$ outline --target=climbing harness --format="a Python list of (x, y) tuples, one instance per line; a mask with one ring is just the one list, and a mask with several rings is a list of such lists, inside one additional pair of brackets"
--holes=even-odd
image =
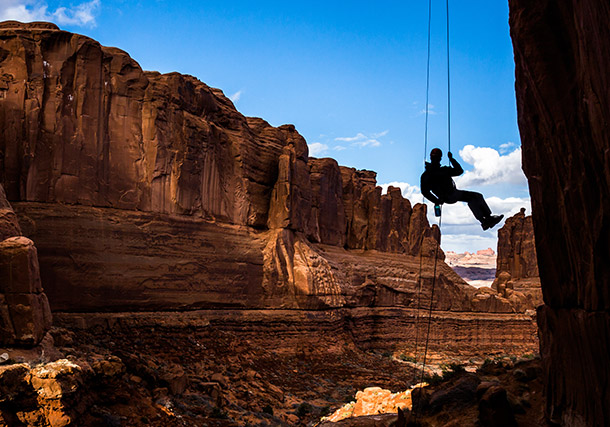
[[(428, 148), (429, 97), (430, 84), (431, 31), (432, 13), (432, 0), (429, 0), (428, 5), (427, 67), (426, 74), (426, 95), (425, 118), (424, 145), (424, 164)], [(440, 245), (440, 237), (439, 242), (435, 247), (434, 256), (434, 264), (430, 298), (428, 310), (428, 317), (421, 371), (419, 383), (423, 383), (429, 345), (430, 331), (437, 271), (438, 257), (438, 252)], [(450, 80), (450, 57), (449, 48), (450, 44), (449, 21), (449, 0), (446, 0), (446, 27), (447, 61), (446, 65), (447, 69), (447, 129), (448, 151), (451, 152), (451, 99), (450, 95), (451, 91)], [(420, 260), (418, 280), (417, 303), (417, 310), (415, 326), (416, 330), (415, 345), (415, 363), (417, 367), (418, 355), (418, 350), (420, 335), (419, 330), (421, 302), (423, 258), (424, 235), (423, 232), (420, 241)], [(442, 209), (438, 212), (439, 221), (438, 226), (440, 231), (442, 223)], [(415, 419), (417, 416), (417, 409), (414, 405), (412, 409)], [(415, 371), (415, 379), (417, 375), (417, 371)]]

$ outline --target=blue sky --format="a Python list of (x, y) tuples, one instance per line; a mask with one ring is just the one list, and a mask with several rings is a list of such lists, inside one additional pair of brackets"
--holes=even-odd
[[(312, 155), (335, 158), (343, 165), (378, 171), (378, 183), (399, 185), (412, 202), (421, 202), (418, 187), (424, 156), (424, 122), (428, 5), (427, 1), (336, 2), (234, 1), (230, 2), (153, 0), (149, 1), (105, 0), (77, 1), (0, 0), (0, 19), (52, 20), (63, 29), (88, 35), (106, 46), (116, 46), (128, 52), (144, 69), (192, 74), (211, 86), (221, 88), (244, 115), (261, 117), (275, 125), (293, 123), (309, 142)], [(523, 206), (529, 208), (529, 195), (520, 167), (520, 146), (515, 104), (513, 55), (509, 34), (507, 1), (450, 2), (452, 150), (468, 172), (457, 181), (460, 188), (479, 190), (489, 199), (493, 210), (510, 215)], [(433, 0), (429, 145), (447, 149), (447, 126), (445, 1)], [(496, 231), (483, 232), (464, 205), (446, 206), (443, 219), (443, 249), (459, 251), (495, 248)]]

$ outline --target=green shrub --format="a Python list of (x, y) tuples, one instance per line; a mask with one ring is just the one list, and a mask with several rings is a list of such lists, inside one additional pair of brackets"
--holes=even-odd
[(428, 375), (424, 375), (424, 382), (425, 382), (432, 386), (440, 384), (443, 380), (443, 377), (442, 377), (436, 373), (435, 372), (432, 376)]
[(417, 359), (413, 356), (408, 355), (404, 353), (402, 353), (401, 355), (400, 353), (399, 359), (405, 361), (413, 363), (417, 363)]

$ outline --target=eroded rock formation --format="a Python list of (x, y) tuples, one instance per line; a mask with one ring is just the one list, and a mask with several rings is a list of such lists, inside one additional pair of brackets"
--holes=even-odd
[(519, 301), (532, 309), (542, 304), (542, 298), (535, 246), (532, 217), (526, 215), (524, 207), (518, 213), (507, 219), (503, 227), (498, 230), (498, 253), (496, 273), (496, 278), (491, 287), (507, 298), (512, 299), (515, 304)]
[[(2, 23), (2, 54), (1, 141), (3, 176), (8, 195), (23, 217), (26, 234), (37, 241), (53, 310), (121, 310), (217, 307), (336, 307), (355, 297), (349, 289), (362, 285), (369, 273), (340, 281), (317, 243), (352, 249), (444, 257), (438, 248), (439, 230), (428, 225), (423, 204), (413, 207), (394, 187), (383, 196), (372, 172), (340, 167), (332, 159), (309, 159), (306, 140), (290, 124), (275, 128), (260, 119), (243, 117), (219, 89), (214, 89), (190, 76), (146, 72), (122, 50), (104, 47), (86, 37), (65, 32), (50, 24)], [(85, 298), (73, 289), (87, 290)]]
[(503, 272), (508, 272), (513, 279), (522, 279), (535, 277), (539, 277), (534, 237), (532, 217), (525, 215), (525, 210), (523, 207), (520, 212), (511, 217), (506, 220), (504, 225), (498, 231), (498, 252), (497, 259), (496, 276)]
[(36, 248), (31, 240), (21, 235), (21, 230), (15, 214), (5, 197), (2, 185), (0, 185), (0, 345), (33, 345), (38, 343), (51, 325), (51, 315), (47, 298), (43, 290), (40, 277), (37, 252)]
[(538, 310), (541, 350), (544, 367), (548, 417), (555, 422), (570, 426), (610, 425), (610, 275), (610, 158), (609, 154), (610, 86), (609, 74), (610, 66), (610, 4), (604, 0), (544, 0), (540, 1), (510, 0), (510, 23), (515, 55), (517, 104), (523, 151), (523, 167), (529, 182), (539, 269), (545, 305)]
[[(430, 348), (490, 353), (496, 351), (531, 352), (536, 342), (533, 319), (503, 296), (479, 294), (445, 264), (439, 246), (440, 230), (427, 222), (425, 204), (412, 205), (392, 186), (385, 195), (376, 184), (376, 173), (338, 166), (333, 159), (310, 159), (304, 138), (290, 124), (274, 128), (262, 119), (243, 117), (222, 93), (187, 75), (144, 72), (127, 53), (44, 23), (0, 23), (0, 178), (17, 214), (3, 210), (2, 234), (20, 229), (37, 244), (42, 277), (57, 324), (66, 328), (53, 336), (62, 352), (82, 357), (64, 380), (102, 384), (104, 405), (140, 396), (144, 409), (174, 417), (170, 397), (189, 389), (198, 396), (210, 396), (195, 404), (206, 417), (223, 407), (222, 388), (232, 403), (224, 407), (235, 417), (262, 411), (254, 407), (268, 398), (282, 408), (281, 418), (295, 426), (294, 401), (276, 386), (240, 368), (248, 363), (266, 373), (257, 354), (268, 353), (269, 374), (302, 389), (296, 365), (277, 372), (278, 360), (312, 360), (297, 368), (311, 377), (314, 364), (328, 369), (329, 360), (348, 353), (341, 376), (352, 379), (351, 361), (365, 354), (363, 350), (390, 349), (400, 343), (421, 342), (425, 328), (420, 309), (432, 305)], [(61, 423), (78, 418), (83, 426), (108, 415), (69, 400), (81, 393), (64, 393), (36, 403), (31, 395), (45, 389), (30, 382), (32, 374), (17, 367), (27, 393), (11, 397), (6, 407), (21, 407), (25, 398), (32, 407), (3, 414), (12, 419), (44, 418), (53, 406)], [(130, 410), (127, 417), (133, 425), (166, 425), (163, 418), (152, 424)], [(32, 293), (42, 295), (37, 281)], [(207, 372), (210, 364), (222, 372)], [(255, 388), (258, 401), (251, 402)]]
[[(501, 296), (478, 294), (447, 266), (439, 246), (440, 230), (428, 223), (425, 204), (413, 205), (391, 186), (385, 195), (376, 184), (376, 172), (341, 167), (332, 159), (310, 159), (306, 142), (291, 124), (274, 128), (262, 119), (243, 117), (224, 94), (187, 75), (145, 72), (124, 51), (105, 47), (86, 37), (62, 31), (52, 24), (1, 23), (0, 146), (3, 180), (24, 232), (37, 244), (44, 285), (54, 312), (140, 312), (147, 311), (222, 310), (229, 322), (240, 322), (240, 310), (318, 310), (341, 309), (342, 327), (363, 326), (358, 341), (364, 347), (378, 345), (398, 323), (404, 330), (396, 335), (400, 340), (414, 332), (415, 309), (430, 306), (432, 282), (437, 286), (432, 307), (437, 311), (457, 313), (437, 318), (441, 329), (433, 334), (431, 344), (442, 346), (459, 335), (456, 331), (478, 321), (483, 328), (463, 332), (463, 339), (473, 345), (501, 345), (508, 337), (490, 332), (497, 329), (496, 317), (524, 310)], [(524, 315), (514, 319), (525, 331), (532, 331), (531, 319)], [(381, 314), (388, 307), (399, 307), (398, 314)], [(477, 312), (476, 316), (460, 318), (464, 312)], [(433, 279), (435, 256), (439, 264)], [(452, 325), (443, 330), (443, 318)], [(490, 311), (492, 319), (482, 319)]]

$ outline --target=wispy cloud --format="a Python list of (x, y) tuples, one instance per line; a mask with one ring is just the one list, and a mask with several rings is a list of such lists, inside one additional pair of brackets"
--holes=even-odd
[(324, 153), (329, 149), (328, 145), (319, 142), (316, 142), (308, 144), (309, 150), (309, 155), (312, 156), (318, 156)]
[(510, 142), (510, 141), (506, 143), (500, 145), (500, 152), (501, 154), (505, 154), (507, 153), (514, 148), (516, 144), (514, 142)]
[(335, 141), (346, 142), (353, 146), (362, 147), (360, 148), (369, 146), (372, 147), (377, 147), (382, 145), (379, 139), (385, 136), (389, 133), (389, 130), (384, 130), (384, 131), (367, 135), (361, 132), (357, 133), (355, 136), (349, 137), (339, 137), (335, 138)]
[(100, 0), (93, 0), (68, 7), (59, 7), (54, 10), (49, 10), (48, 6), (44, 1), (32, 0), (0, 0), (0, 20), (16, 20), (24, 22), (41, 21), (51, 21), (61, 25), (69, 25), (85, 27), (94, 27), (96, 24), (96, 17), (99, 12), (101, 5)]
[(235, 103), (240, 100), (241, 96), (243, 92), (242, 90), (238, 90), (238, 91), (231, 95), (229, 98), (233, 103)]
[(489, 147), (476, 147), (472, 145), (466, 145), (459, 153), (463, 160), (474, 167), (472, 171), (467, 171), (461, 176), (455, 179), (456, 183), (459, 187), (467, 187), (475, 185), (494, 185), (494, 184), (526, 186), (527, 182), (521, 167), (521, 149), (520, 147), (505, 155), (501, 155), (497, 150)]
[[(428, 104), (428, 114), (431, 115), (436, 115), (437, 113), (433, 104)], [(426, 113), (426, 109), (424, 108), (418, 112), (418, 115), (425, 115)]]

